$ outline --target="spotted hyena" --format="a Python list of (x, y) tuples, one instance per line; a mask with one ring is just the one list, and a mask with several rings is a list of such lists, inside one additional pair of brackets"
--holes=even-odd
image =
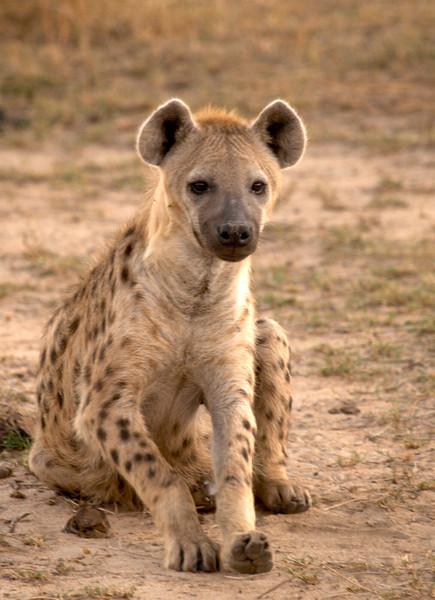
[[(38, 390), (39, 422), (30, 456), (31, 470), (51, 487), (100, 502), (147, 506), (164, 538), (166, 567), (186, 571), (216, 571), (220, 565), (245, 574), (271, 570), (272, 556), (266, 536), (255, 529), (254, 494), (270, 511), (288, 513), (305, 511), (311, 503), (308, 493), (290, 482), (286, 468), (288, 430), (291, 405), (289, 348), (285, 332), (274, 320), (257, 317), (250, 289), (250, 257), (279, 192), (281, 169), (294, 165), (303, 154), (306, 139), (302, 121), (288, 104), (278, 99), (267, 106), (252, 123), (225, 111), (207, 109), (194, 116), (183, 102), (175, 98), (157, 109), (141, 126), (136, 146), (140, 157), (158, 173), (158, 181), (134, 219), (122, 230), (101, 259), (49, 320), (41, 355)], [(222, 550), (202, 532), (194, 503), (206, 502), (206, 481), (215, 488), (216, 512), (223, 538)]]

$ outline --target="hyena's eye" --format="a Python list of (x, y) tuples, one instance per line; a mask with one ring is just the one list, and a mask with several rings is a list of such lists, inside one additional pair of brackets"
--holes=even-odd
[(198, 181), (190, 182), (189, 187), (192, 192), (197, 195), (201, 195), (209, 191), (211, 189), (210, 188), (209, 184), (205, 181), (200, 180)]
[(264, 181), (258, 180), (256, 182), (255, 180), (251, 186), (251, 191), (254, 193), (259, 195), (264, 193), (266, 189), (266, 184)]

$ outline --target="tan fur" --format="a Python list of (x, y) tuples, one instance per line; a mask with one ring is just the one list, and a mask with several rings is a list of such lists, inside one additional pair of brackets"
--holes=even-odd
[[(228, 188), (234, 191), (253, 166), (267, 175), (269, 184), (267, 200), (258, 216), (262, 228), (279, 191), (279, 171), (275, 159), (244, 120), (220, 111), (208, 110), (196, 116), (197, 137), (185, 142), (160, 169), (159, 181), (132, 222), (125, 227), (85, 279), (55, 313), (47, 326), (41, 358), (38, 386), (39, 423), (30, 456), (31, 470), (53, 488), (102, 502), (147, 506), (165, 538), (165, 566), (186, 570), (215, 570), (218, 566), (218, 548), (201, 531), (193, 499), (203, 503), (206, 482), (215, 482), (217, 515), (225, 540), (221, 558), (227, 567), (243, 572), (260, 572), (272, 568), (266, 537), (255, 532), (254, 492), (271, 511), (295, 512), (309, 508), (309, 495), (289, 483), (286, 469), (287, 439), (291, 404), (289, 350), (284, 332), (273, 320), (255, 320), (255, 306), (250, 290), (250, 257), (235, 263), (223, 261), (201, 247), (194, 235), (195, 224), (200, 222), (200, 208), (185, 197), (185, 178), (199, 163), (210, 165)], [(157, 129), (142, 142), (143, 153), (154, 142)], [(189, 115), (181, 106), (182, 128), (188, 127)], [(170, 106), (171, 118), (180, 108)], [(152, 148), (149, 156), (159, 156)]]

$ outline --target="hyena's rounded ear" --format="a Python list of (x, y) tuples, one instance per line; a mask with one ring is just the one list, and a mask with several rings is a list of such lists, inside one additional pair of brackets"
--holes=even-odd
[(136, 146), (138, 154), (144, 162), (154, 165), (160, 165), (165, 157), (175, 145), (182, 141), (187, 135), (192, 130), (196, 127), (191, 113), (189, 108), (185, 103), (178, 99), (172, 99), (155, 110), (150, 116), (141, 126), (138, 133)]
[(289, 104), (282, 100), (275, 100), (265, 107), (260, 113), (251, 126), (252, 131), (254, 131), (274, 154), (279, 162), (280, 167), (284, 169), (293, 165), (299, 161), (304, 152), (306, 144), (306, 134), (304, 125), (301, 119), (296, 112)]

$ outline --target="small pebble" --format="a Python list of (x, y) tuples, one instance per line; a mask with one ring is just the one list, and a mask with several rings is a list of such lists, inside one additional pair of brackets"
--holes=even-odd
[(0, 465), (0, 479), (4, 479), (11, 476), (13, 472), (11, 467), (10, 467), (6, 465)]

